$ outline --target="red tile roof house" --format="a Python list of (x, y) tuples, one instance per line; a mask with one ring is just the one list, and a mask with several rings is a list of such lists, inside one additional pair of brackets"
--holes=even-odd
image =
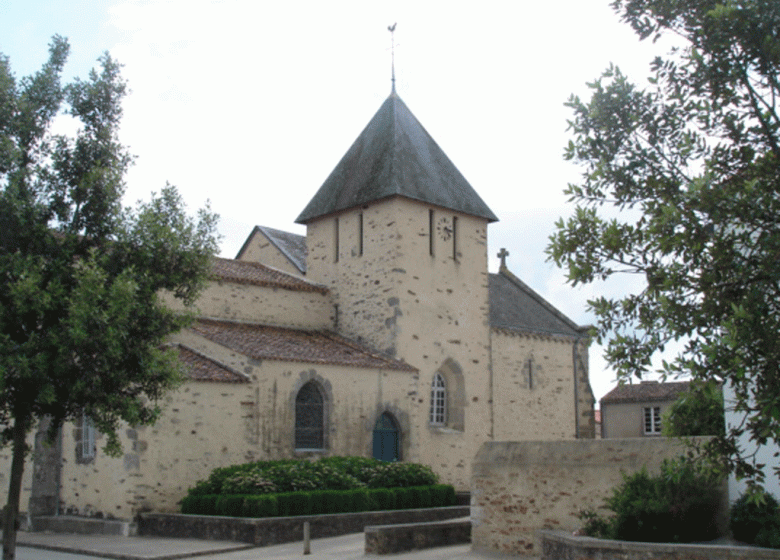
[(622, 438), (653, 437), (661, 435), (661, 417), (667, 409), (677, 398), (681, 393), (687, 391), (689, 387), (689, 381), (660, 383), (656, 381), (643, 381), (638, 384), (625, 384), (616, 387), (600, 399), (601, 421), (601, 434), (603, 438)]

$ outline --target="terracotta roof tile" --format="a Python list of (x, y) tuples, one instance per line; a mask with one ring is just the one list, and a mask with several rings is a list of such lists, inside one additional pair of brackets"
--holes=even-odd
[(378, 368), (411, 371), (418, 371), (404, 362), (383, 356), (340, 336), (324, 331), (308, 331), (208, 319), (199, 319), (191, 325), (190, 329), (210, 340), (257, 360), (266, 359), (372, 368)]
[(249, 381), (247, 377), (229, 369), (215, 361), (200, 354), (182, 345), (178, 345), (179, 355), (180, 361), (184, 364), (187, 376), (194, 381), (203, 381), (237, 383), (245, 383)]
[(213, 258), (212, 274), (215, 279), (236, 283), (283, 288), (288, 290), (327, 293), (327, 287), (312, 283), (267, 266), (257, 262), (243, 261), (221, 258)]
[(654, 401), (668, 401), (675, 400), (679, 394), (689, 389), (689, 382), (669, 382), (665, 383), (653, 382), (642, 382), (638, 384), (627, 384), (616, 387), (605, 395), (600, 401), (602, 403), (620, 403)]

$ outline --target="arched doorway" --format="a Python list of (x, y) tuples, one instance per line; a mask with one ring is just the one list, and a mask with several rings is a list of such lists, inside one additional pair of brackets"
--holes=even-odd
[(373, 433), (373, 457), (383, 461), (396, 461), (400, 460), (400, 431), (398, 428), (398, 424), (393, 416), (388, 412), (384, 412), (379, 417), (375, 425)]

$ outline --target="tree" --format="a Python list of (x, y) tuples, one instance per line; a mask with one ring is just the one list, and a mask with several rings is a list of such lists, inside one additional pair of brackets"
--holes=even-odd
[(725, 430), (724, 405), (722, 390), (717, 384), (711, 381), (704, 383), (693, 380), (688, 390), (680, 394), (665, 413), (662, 422), (663, 435), (669, 437), (710, 436), (717, 436), (723, 434)]
[(693, 379), (732, 387), (736, 395), (734, 409), (746, 418), (705, 449), (719, 465), (756, 484), (764, 481), (761, 466), (742, 454), (737, 440), (744, 433), (757, 444), (780, 441), (780, 150), (778, 102), (780, 98), (780, 2), (773, 0), (615, 0), (611, 7), (644, 39), (672, 34), (679, 45), (652, 62), (648, 87), (639, 89), (613, 65), (589, 86), (592, 96), (588, 102), (572, 96), (567, 104), (574, 112), (569, 125), (573, 135), (564, 157), (583, 166), (581, 181), (565, 190), (576, 204), (574, 216), (558, 222), (547, 251), (551, 259), (566, 270), (568, 281), (575, 285), (630, 274), (641, 279), (641, 289), (618, 297), (600, 297), (588, 303), (597, 318), (597, 339), (607, 342), (605, 357), (621, 377), (642, 376), (650, 371), (654, 358), (665, 351), (675, 355), (659, 367), (665, 376), (690, 375)]
[[(27, 435), (44, 418), (50, 419), (50, 435), (64, 422), (87, 416), (107, 437), (107, 452), (119, 452), (117, 429), (122, 421), (134, 425), (152, 424), (159, 413), (157, 403), (163, 394), (176, 386), (181, 377), (175, 354), (163, 347), (167, 336), (187, 324), (188, 316), (172, 312), (161, 304), (157, 294), (167, 290), (188, 304), (194, 301), (205, 280), (215, 248), (216, 215), (202, 209), (197, 219), (189, 217), (175, 188), (169, 186), (133, 210), (123, 208), (124, 174), (132, 159), (116, 138), (125, 88), (119, 65), (106, 53), (88, 78), (62, 86), (59, 79), (69, 51), (67, 40), (55, 35), (50, 45), (48, 62), (35, 75), (16, 81), (6, 57), (0, 55), (0, 438), (14, 447), (4, 529), (3, 558), (10, 560), (15, 556), (16, 527)], [(81, 126), (74, 137), (56, 136), (50, 131), (63, 103)]]

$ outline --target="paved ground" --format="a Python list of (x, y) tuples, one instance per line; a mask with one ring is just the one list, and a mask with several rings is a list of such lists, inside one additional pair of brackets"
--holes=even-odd
[[(368, 555), (364, 554), (364, 535), (360, 533), (336, 537), (311, 540), (311, 555), (303, 556), (303, 543), (295, 543), (257, 548), (242, 543), (149, 537), (131, 537), (20, 532), (18, 538), (17, 560), (93, 560), (97, 557), (125, 560), (167, 560), (195, 557), (205, 560), (256, 560), (260, 559), (283, 560), (349, 560), (369, 558), (386, 558), (394, 560), (493, 560), (505, 557), (471, 551), (471, 545), (459, 545), (385, 556)], [(539, 557), (523, 557), (527, 560), (539, 560)]]

